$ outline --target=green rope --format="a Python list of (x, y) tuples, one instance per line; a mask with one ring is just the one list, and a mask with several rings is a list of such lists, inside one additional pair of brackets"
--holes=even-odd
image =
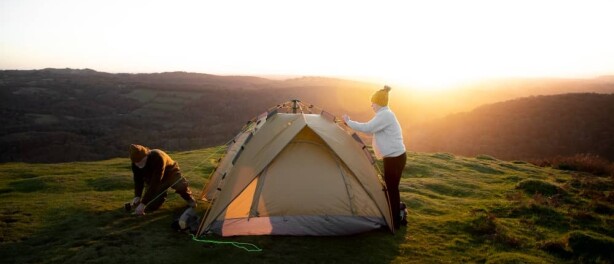
[(204, 239), (198, 239), (195, 235), (191, 235), (193, 240), (199, 242), (203, 243), (220, 244), (229, 244), (233, 246), (247, 251), (248, 252), (260, 252), (263, 250), (262, 249), (253, 244), (249, 243), (236, 242), (230, 241), (220, 241)]

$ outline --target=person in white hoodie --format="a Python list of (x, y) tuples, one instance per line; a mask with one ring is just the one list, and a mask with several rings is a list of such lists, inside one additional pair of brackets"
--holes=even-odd
[(389, 86), (384, 86), (384, 88), (375, 92), (371, 98), (372, 108), (376, 115), (370, 121), (362, 123), (351, 120), (347, 114), (342, 115), (345, 122), (350, 128), (361, 132), (373, 134), (372, 144), (375, 154), (378, 159), (383, 159), (384, 167), (384, 178), (393, 216), (393, 222), (395, 229), (399, 229), (401, 220), (400, 211), (400, 200), (399, 185), (402, 173), (407, 159), (405, 146), (403, 142), (402, 129), (395, 115), (388, 106), (388, 95), (391, 89)]

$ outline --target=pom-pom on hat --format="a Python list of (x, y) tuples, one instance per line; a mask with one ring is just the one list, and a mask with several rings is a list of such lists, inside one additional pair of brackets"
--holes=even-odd
[(381, 106), (387, 106), (388, 104), (388, 96), (389, 92), (391, 89), (392, 88), (388, 86), (384, 86), (384, 88), (375, 92), (372, 96), (371, 98), (371, 102), (377, 104)]
[(130, 158), (133, 163), (137, 163), (143, 159), (149, 153), (149, 149), (146, 147), (139, 145), (135, 144), (131, 144), (129, 152), (130, 152)]

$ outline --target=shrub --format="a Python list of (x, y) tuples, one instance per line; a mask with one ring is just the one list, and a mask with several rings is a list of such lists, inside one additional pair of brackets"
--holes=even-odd
[(573, 156), (561, 156), (550, 159), (533, 160), (531, 163), (543, 167), (550, 166), (553, 168), (563, 170), (587, 172), (599, 176), (614, 176), (614, 164), (603, 158), (597, 155), (591, 154), (577, 154)]

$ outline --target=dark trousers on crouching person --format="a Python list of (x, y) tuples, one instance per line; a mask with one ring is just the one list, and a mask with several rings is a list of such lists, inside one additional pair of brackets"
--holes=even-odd
[(407, 157), (406, 152), (396, 157), (386, 157), (383, 159), (384, 167), (384, 179), (385, 181), (393, 217), (393, 223), (395, 230), (400, 228), (401, 215), (400, 217), (400, 195), (399, 186), (402, 173), (406, 163)]
[(158, 189), (156, 190), (152, 190), (157, 197), (149, 203), (145, 210), (151, 212), (157, 210), (166, 201), (168, 188), (175, 190), (175, 193), (179, 194), (191, 207), (195, 207), (196, 203), (192, 196), (192, 193), (188, 185), (188, 181), (183, 177), (179, 171), (177, 172), (167, 179), (163, 179)]

